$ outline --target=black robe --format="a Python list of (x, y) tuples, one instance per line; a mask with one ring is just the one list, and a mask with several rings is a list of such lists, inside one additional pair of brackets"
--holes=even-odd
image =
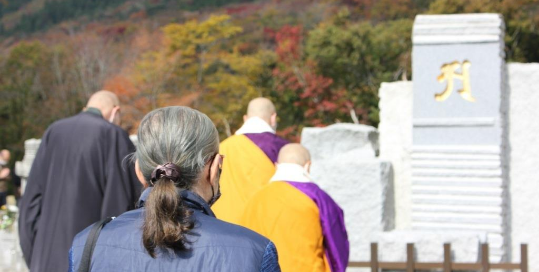
[(91, 112), (83, 112), (78, 115), (55, 122), (46, 130), (32, 166), (25, 191), (20, 202), (19, 234), (21, 247), (26, 261), (32, 272), (47, 271), (68, 271), (68, 252), (75, 235), (89, 225), (105, 217), (118, 215), (133, 208), (142, 189), (136, 177), (133, 164), (125, 157), (136, 149), (126, 133), (119, 127), (108, 122), (99, 115)]

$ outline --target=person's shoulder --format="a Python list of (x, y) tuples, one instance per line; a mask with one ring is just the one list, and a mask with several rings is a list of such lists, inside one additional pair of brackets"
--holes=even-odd
[(274, 192), (279, 192), (283, 190), (283, 188), (287, 189), (291, 185), (284, 181), (272, 181), (268, 184), (264, 186), (256, 192), (255, 193), (254, 195), (261, 195), (270, 194)]
[(245, 227), (223, 221), (214, 217), (202, 215), (203, 216), (197, 216), (197, 221), (201, 224), (202, 228), (201, 230), (208, 239), (217, 244), (225, 246), (246, 247), (250, 247), (254, 249), (264, 249), (270, 243), (269, 239)]
[[(139, 230), (142, 223), (142, 209), (137, 209), (130, 211), (126, 212), (115, 218), (104, 226), (99, 236), (101, 238), (99, 241), (101, 245), (104, 241), (107, 244), (109, 244), (118, 238), (122, 237), (127, 239), (128, 234), (135, 234)], [(91, 229), (97, 222), (95, 222), (87, 227), (76, 235), (73, 241), (73, 248), (80, 247), (84, 247), (90, 231)], [(118, 243), (124, 243), (127, 241), (118, 241)]]
[(72, 246), (73, 248), (78, 247), (84, 247), (85, 244), (89, 233), (93, 225), (92, 223), (91, 225), (90, 225), (75, 235)]
[(310, 182), (306, 184), (308, 184), (313, 187), (315, 191), (319, 194), (323, 196), (331, 199), (332, 200), (333, 200), (331, 196), (323, 189), (317, 184), (314, 182)]
[(226, 145), (224, 146), (237, 142), (239, 140), (240, 140), (246, 136), (240, 134), (238, 135), (232, 135), (227, 138), (220, 143), (220, 145)]
[(58, 127), (62, 127), (68, 125), (66, 126), (71, 126), (72, 123), (76, 123), (78, 121), (76, 121), (78, 114), (73, 116), (63, 118), (55, 121), (50, 125), (49, 126), (48, 130), (53, 130)]
[(107, 134), (110, 138), (110, 135), (114, 135), (125, 139), (129, 139), (129, 136), (127, 132), (119, 126), (112, 123), (102, 118), (103, 117), (96, 116), (91, 113), (82, 112), (75, 116), (78, 118), (77, 122), (83, 123), (88, 126), (95, 130), (102, 131), (100, 132)]
[(342, 211), (342, 209), (338, 203), (331, 197), (331, 195), (314, 182), (311, 182), (309, 183), (314, 189), (315, 194), (317, 194), (319, 199), (324, 201), (332, 207), (332, 208), (337, 209)]
[(289, 142), (289, 141), (280, 136), (276, 134), (273, 134), (274, 136), (275, 141), (279, 143), (284, 146), (285, 145), (291, 142)]

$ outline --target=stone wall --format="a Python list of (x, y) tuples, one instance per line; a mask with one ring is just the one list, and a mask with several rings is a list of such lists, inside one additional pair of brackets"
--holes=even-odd
[(378, 128), (380, 136), (379, 140), (380, 144), (380, 158), (392, 162), (394, 177), (396, 219), (396, 229), (406, 229), (411, 227), (411, 157), (412, 135), (412, 111), (413, 97), (412, 82), (394, 82), (392, 83), (382, 83), (379, 93), (380, 100), (379, 104), (380, 110), (380, 123)]
[(350, 243), (350, 260), (357, 261), (364, 261), (370, 259), (370, 242), (378, 233), (394, 229), (394, 200), (392, 170), (389, 162), (380, 159), (375, 156), (378, 143), (378, 133), (374, 127), (350, 124), (336, 124), (325, 128), (305, 128), (302, 132), (302, 144), (310, 151), (312, 158), (311, 175), (315, 183), (327, 192), (344, 209), (345, 222)]
[[(539, 259), (532, 257), (539, 255), (539, 217), (535, 216), (539, 209), (539, 202), (534, 201), (539, 191), (539, 177), (536, 173), (539, 165), (539, 123), (537, 119), (539, 106), (539, 92), (537, 88), (539, 81), (539, 64), (531, 64), (511, 63), (506, 66), (507, 76), (507, 95), (502, 103), (507, 104), (508, 108), (502, 105), (502, 109), (508, 116), (508, 131), (506, 147), (508, 153), (509, 191), (504, 196), (504, 200), (507, 206), (508, 220), (507, 232), (511, 247), (507, 250), (513, 262), (518, 262), (520, 258), (520, 244), (526, 242), (529, 246), (529, 253), (530, 271), (539, 271)], [(411, 151), (411, 142), (408, 137), (411, 133), (411, 113), (405, 108), (412, 105), (411, 88), (411, 82), (396, 82), (381, 84), (380, 93), (380, 156), (391, 161), (395, 170), (395, 181), (397, 221), (396, 229), (405, 229), (409, 227), (410, 209), (410, 196), (412, 189), (412, 185), (409, 179)], [(496, 194), (500, 192), (484, 188), (482, 193), (489, 194)]]
[(539, 222), (539, 201), (535, 201), (539, 195), (539, 175), (537, 174), (539, 166), (539, 63), (528, 64), (513, 63), (508, 65), (508, 86), (510, 94), (509, 124), (510, 176), (510, 213), (512, 249), (513, 262), (520, 260), (520, 243), (529, 243), (528, 256), (530, 264), (529, 271), (539, 271)]

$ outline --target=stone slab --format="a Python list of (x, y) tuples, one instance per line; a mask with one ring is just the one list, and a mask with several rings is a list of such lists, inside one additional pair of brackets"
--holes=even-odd
[[(417, 15), (414, 25), (413, 44), (414, 105), (413, 110), (414, 122), (413, 141), (415, 145), (501, 145), (502, 123), (500, 112), (503, 84), (504, 54), (503, 47), (504, 25), (501, 16), (497, 14), (463, 14), (459, 15)], [(462, 66), (465, 60), (470, 62), (469, 74), (471, 95), (475, 98), (475, 102), (465, 100), (457, 91), (463, 88), (463, 80), (458, 79), (439, 81), (443, 65), (456, 62), (460, 65), (456, 72), (462, 74), (464, 73)], [(445, 39), (453, 36), (462, 37), (479, 37), (484, 32), (495, 38), (476, 42), (450, 42)], [(454, 83), (451, 93), (445, 101), (435, 101), (435, 94), (441, 94), (450, 82)], [(438, 42), (425, 43), (420, 41), (426, 37), (433, 39), (438, 38)]]
[(16, 225), (13, 227), (14, 231), (0, 230), (0, 272), (27, 272), (28, 270), (25, 262), (19, 245), (18, 234), (16, 230), (17, 226)]
[(394, 229), (394, 208), (393, 175), (391, 165), (388, 161), (382, 160), (375, 157), (378, 141), (378, 133), (374, 127), (350, 124), (336, 124), (325, 128), (305, 128), (302, 132), (302, 138), (301, 143), (310, 151), (312, 158), (311, 175), (314, 181), (332, 197), (344, 210), (345, 220), (351, 247), (350, 260), (363, 260), (369, 257), (369, 248), (368, 243), (370, 236), (376, 233)]
[(345, 163), (338, 161), (314, 161), (310, 172), (313, 180), (333, 198), (340, 206), (344, 210), (345, 222), (351, 247), (350, 260), (362, 260), (369, 257), (368, 244), (370, 235), (383, 231), (394, 229), (394, 204), (390, 163), (374, 159), (373, 160), (351, 161)]
[(510, 158), (510, 182), (511, 222), (512, 260), (517, 263), (520, 259), (520, 243), (528, 243), (529, 271), (539, 271), (539, 258), (534, 257), (539, 255), (539, 218), (537, 214), (539, 210), (539, 203), (536, 199), (539, 191), (539, 177), (537, 173), (539, 162), (539, 123), (538, 119), (539, 99), (539, 64), (535, 63), (531, 64), (512, 63), (507, 65), (508, 75), (508, 85), (510, 96), (509, 122)]
[(380, 152), (380, 158), (391, 162), (393, 169), (394, 177), (395, 199), (396, 216), (395, 221), (397, 229), (405, 229), (411, 227), (411, 162), (412, 136), (412, 115), (413, 93), (413, 83), (408, 81), (401, 81), (390, 83), (382, 83), (379, 92), (380, 122), (378, 128), (379, 132)]
[(313, 161), (324, 159), (338, 159), (336, 158), (349, 159), (374, 158), (378, 150), (378, 133), (376, 129), (371, 126), (343, 123), (339, 123), (322, 128), (304, 128), (302, 132), (301, 142), (306, 148), (310, 150)]

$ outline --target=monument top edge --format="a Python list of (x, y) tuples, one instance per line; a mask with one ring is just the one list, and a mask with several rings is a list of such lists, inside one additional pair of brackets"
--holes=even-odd
[(466, 29), (467, 28), (499, 29), (505, 29), (505, 25), (501, 14), (493, 13), (477, 13), (473, 14), (454, 14), (432, 15), (417, 15), (414, 22), (414, 29), (421, 28), (427, 29), (431, 28), (446, 27), (449, 25), (454, 25), (453, 27)]
[(334, 130), (339, 130), (343, 129), (348, 130), (358, 130), (368, 132), (375, 132), (376, 128), (367, 125), (350, 123), (337, 123), (324, 127), (304, 127), (303, 130), (306, 131), (315, 131)]
[(471, 22), (478, 21), (476, 22), (494, 21), (498, 21), (503, 22), (503, 15), (496, 13), (468, 13), (464, 14), (422, 14), (415, 16), (415, 23), (423, 23), (423, 22), (427, 23), (439, 21), (443, 22), (447, 22), (465, 20)]
[(475, 14), (459, 14), (437, 15), (417, 15), (413, 27), (413, 38), (414, 44), (460, 43), (472, 43), (495, 42), (503, 41), (503, 37), (505, 32), (505, 26), (502, 15), (494, 13), (479, 13)]

